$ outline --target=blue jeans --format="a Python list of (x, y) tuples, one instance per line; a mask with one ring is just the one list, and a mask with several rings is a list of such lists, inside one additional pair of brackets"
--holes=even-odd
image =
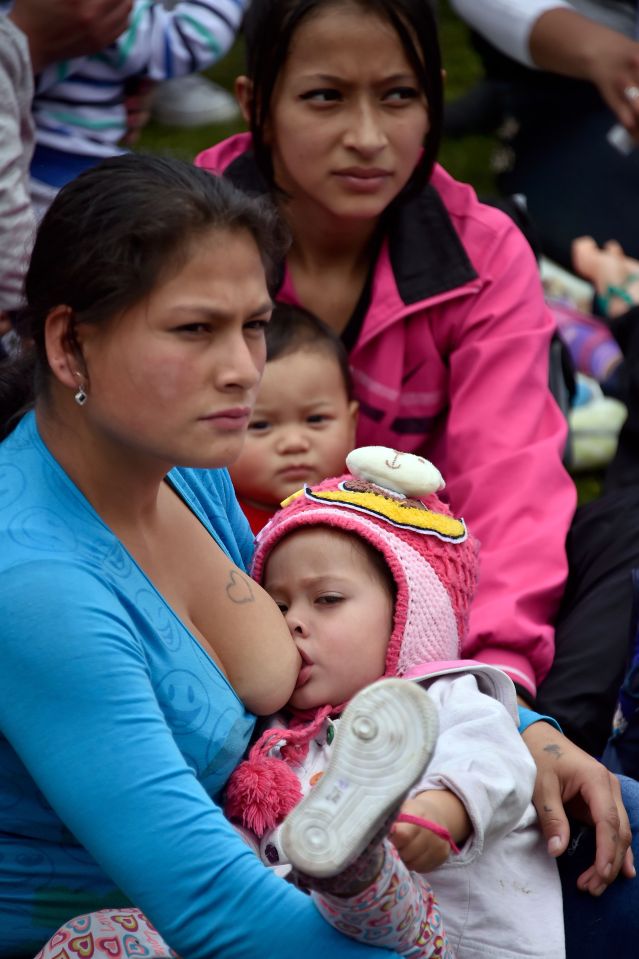
[[(594, 830), (577, 826), (572, 829), (573, 842), (566, 853), (558, 860), (563, 889), (564, 916), (566, 932), (566, 959), (600, 959), (605, 956), (613, 956), (617, 959), (636, 959), (639, 933), (639, 879), (630, 880), (619, 877), (600, 898), (594, 898), (577, 890), (576, 879), (594, 860)], [(632, 830), (635, 861), (639, 863), (639, 781), (620, 776), (623, 797)]]

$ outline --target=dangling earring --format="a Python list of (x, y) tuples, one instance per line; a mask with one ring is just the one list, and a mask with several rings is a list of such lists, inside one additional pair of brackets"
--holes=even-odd
[(83, 406), (87, 403), (88, 395), (85, 391), (84, 387), (81, 382), (74, 396), (75, 401), (79, 406)]

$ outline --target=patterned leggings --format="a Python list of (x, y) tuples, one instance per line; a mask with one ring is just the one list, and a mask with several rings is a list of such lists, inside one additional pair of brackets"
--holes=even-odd
[(386, 839), (383, 844), (384, 862), (378, 878), (362, 892), (350, 898), (344, 898), (322, 892), (311, 891), (311, 895), (322, 916), (339, 931), (359, 941), (390, 949), (412, 959), (454, 959), (454, 954), (447, 940), (440, 911), (429, 883), (420, 875), (409, 871), (400, 858), (396, 848)]
[(63, 925), (37, 955), (34, 959), (178, 959), (177, 954), (167, 945), (148, 919), (138, 910), (132, 908), (107, 909), (74, 918)]
[[(354, 939), (381, 947), (386, 947), (412, 959), (455, 959), (447, 939), (438, 907), (428, 882), (406, 868), (393, 845), (386, 839), (383, 844), (384, 858), (382, 869), (376, 881), (359, 894), (348, 898), (312, 891), (311, 895), (320, 913), (333, 927)], [(137, 909), (108, 909), (78, 917), (64, 924), (34, 959), (178, 959), (177, 955), (164, 941), (145, 916)]]

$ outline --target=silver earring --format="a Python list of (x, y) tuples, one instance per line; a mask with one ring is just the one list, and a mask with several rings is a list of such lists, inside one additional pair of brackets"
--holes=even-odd
[(82, 407), (86, 404), (89, 395), (85, 392), (84, 385), (80, 384), (77, 391), (74, 396), (74, 399), (77, 404)]

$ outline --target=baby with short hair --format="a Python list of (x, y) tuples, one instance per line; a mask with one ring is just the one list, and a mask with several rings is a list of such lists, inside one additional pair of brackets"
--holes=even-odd
[(327, 476), (340, 474), (344, 469), (345, 457), (354, 445), (358, 403), (353, 399), (351, 378), (346, 350), (340, 338), (325, 324), (305, 309), (279, 303), (275, 308), (266, 331), (267, 361), (242, 452), (230, 469), (237, 497), (254, 533), (258, 532), (279, 507), (281, 501), (305, 483), (315, 484)]
[[(477, 543), (436, 494), (444, 484), (438, 471), (423, 458), (377, 446), (354, 451), (346, 460), (351, 473), (294, 493), (257, 537), (253, 574), (281, 608), (301, 657), (300, 675), (285, 718), (277, 717), (232, 776), (226, 796), (226, 815), (252, 833), (254, 845), (265, 864), (291, 864), (297, 882), (308, 887), (325, 919), (347, 934), (412, 956), (513, 959), (561, 959), (565, 955), (561, 890), (555, 861), (549, 857), (531, 800), (536, 768), (518, 732), (515, 686), (498, 668), (458, 658), (478, 572)], [(416, 684), (426, 687), (437, 719), (422, 702), (423, 692)]]

